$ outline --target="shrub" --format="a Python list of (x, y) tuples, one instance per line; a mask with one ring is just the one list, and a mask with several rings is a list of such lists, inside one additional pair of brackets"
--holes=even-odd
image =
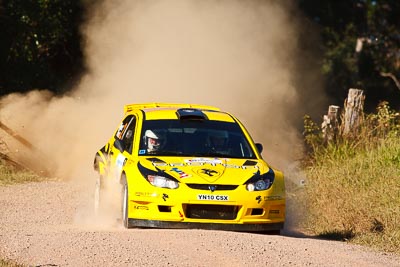
[(400, 220), (400, 121), (399, 113), (391, 110), (387, 102), (382, 102), (377, 108), (376, 113), (365, 116), (358, 135), (346, 138), (339, 134), (337, 138), (328, 143), (322, 143), (321, 133), (316, 124), (309, 119), (305, 120), (305, 142), (308, 148), (308, 156), (304, 163), (304, 168), (308, 179), (305, 189), (307, 208), (307, 219), (304, 226), (316, 234), (343, 239), (350, 239), (354, 242), (373, 246), (400, 253), (400, 231), (398, 227)]

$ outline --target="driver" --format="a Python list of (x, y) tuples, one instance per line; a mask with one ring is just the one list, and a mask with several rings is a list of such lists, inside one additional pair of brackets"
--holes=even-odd
[(211, 149), (215, 152), (221, 153), (225, 153), (228, 152), (228, 133), (225, 131), (214, 131), (210, 133), (209, 138), (210, 145)]
[(151, 152), (156, 152), (160, 150), (164, 147), (165, 143), (165, 135), (160, 132), (158, 132), (150, 130), (146, 130), (145, 135), (145, 143), (147, 151), (148, 152), (153, 153)]

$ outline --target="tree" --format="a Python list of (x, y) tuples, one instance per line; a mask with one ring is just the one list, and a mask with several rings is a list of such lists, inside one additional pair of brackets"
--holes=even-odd
[(366, 107), (370, 109), (375, 108), (377, 102), (389, 99), (394, 106), (400, 107), (400, 89), (398, 81), (400, 77), (400, 0), (373, 0), (323, 1), (299, 0), (299, 5), (306, 15), (321, 27), (321, 35), (325, 52), (321, 65), (322, 74), (326, 77), (328, 94), (339, 101), (345, 98), (349, 88), (362, 88), (366, 94)]
[(83, 8), (80, 2), (75, 0), (37, 0), (33, 1), (15, 0), (3, 0), (0, 4), (0, 34), (1, 38), (0, 47), (0, 84), (1, 94), (16, 91), (22, 92), (35, 88), (45, 88), (60, 93), (67, 89), (74, 81), (82, 70), (83, 66), (83, 58), (80, 45), (79, 25), (81, 24), (83, 16)]

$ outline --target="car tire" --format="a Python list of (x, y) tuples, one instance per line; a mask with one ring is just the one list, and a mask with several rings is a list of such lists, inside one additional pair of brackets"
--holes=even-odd
[(129, 205), (128, 198), (128, 187), (126, 179), (124, 176), (121, 182), (122, 186), (121, 193), (121, 214), (123, 226), (126, 228), (129, 228), (128, 217), (128, 203)]

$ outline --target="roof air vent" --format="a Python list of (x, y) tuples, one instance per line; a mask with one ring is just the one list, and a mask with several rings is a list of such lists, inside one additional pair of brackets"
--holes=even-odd
[(201, 110), (192, 108), (182, 108), (177, 110), (177, 115), (180, 120), (206, 120), (207, 118), (206, 114), (204, 114)]

